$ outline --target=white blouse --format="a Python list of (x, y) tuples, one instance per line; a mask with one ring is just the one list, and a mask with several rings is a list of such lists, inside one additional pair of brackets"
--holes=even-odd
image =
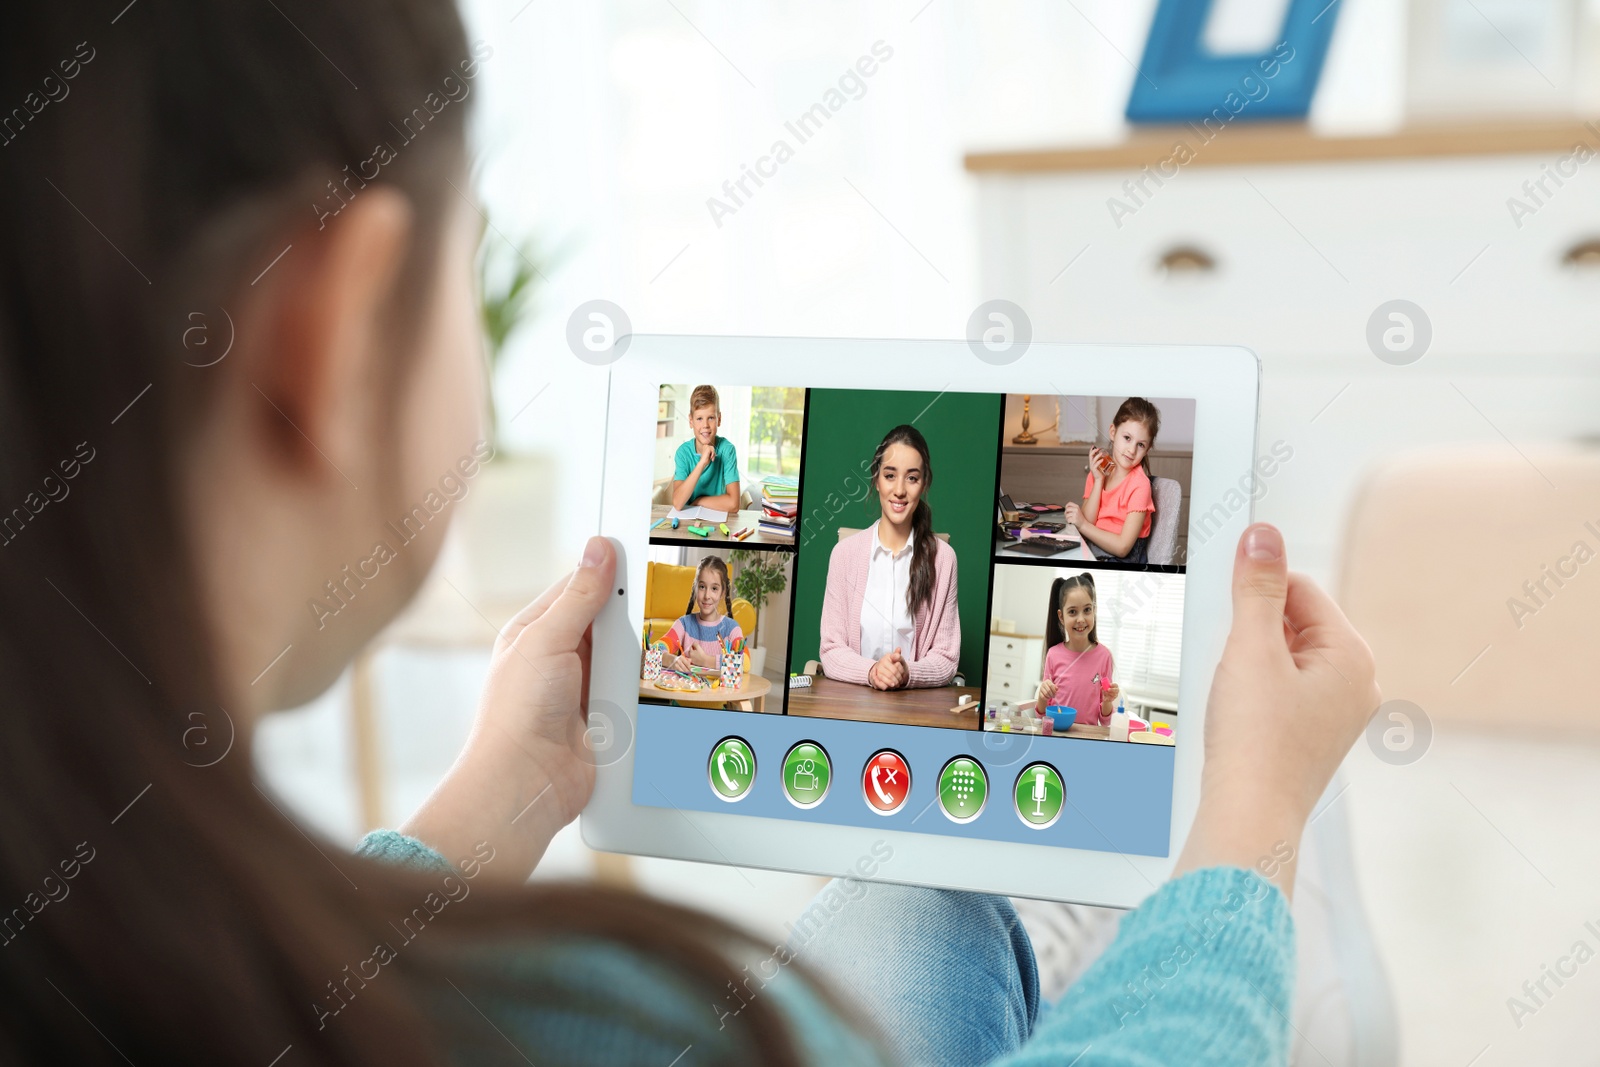
[(892, 553), (878, 539), (879, 519), (873, 526), (872, 546), (860, 617), (861, 655), (876, 661), (899, 647), (905, 662), (911, 663), (915, 624), (908, 605), (910, 571), (915, 542), (914, 534), (909, 534), (905, 545), (897, 552)]

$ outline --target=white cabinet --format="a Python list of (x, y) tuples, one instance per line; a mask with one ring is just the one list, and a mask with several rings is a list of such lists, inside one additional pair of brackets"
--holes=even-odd
[[(1473, 443), (1520, 450), (1550, 442), (1600, 440), (1600, 123), (1523, 123), (1505, 126), (1404, 131), (1384, 137), (1322, 139), (1299, 127), (1227, 128), (1205, 145), (1187, 128), (1141, 132), (1122, 144), (1102, 148), (975, 155), (966, 162), (978, 182), (984, 296), (1014, 300), (1030, 317), (1036, 340), (1246, 345), (1263, 360), (1258, 447), (1293, 451), (1256, 505), (1256, 514), (1285, 528), (1296, 567), (1329, 578), (1347, 509), (1371, 468), (1409, 450)], [(1432, 340), (1423, 358), (1404, 366), (1383, 362), (1368, 345), (1369, 322), (1383, 303), (1411, 301), (1426, 315)], [(1198, 147), (1193, 160), (1157, 182), (1153, 178), (1181, 138)], [(1580, 163), (1572, 148), (1581, 142), (1595, 155)], [(1192, 501), (1191, 515), (1215, 502)]]
[(989, 640), (989, 660), (984, 697), (985, 703), (1006, 700), (1014, 704), (1033, 699), (1041, 676), (1044, 638), (1034, 636), (997, 634), (991, 633)]

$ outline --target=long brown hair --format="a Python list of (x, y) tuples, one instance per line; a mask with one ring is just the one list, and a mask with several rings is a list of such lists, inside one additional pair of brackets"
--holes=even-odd
[[(284, 233), (310, 227), (373, 181), (400, 189), (417, 208), (418, 228), (394, 292), (397, 380), (416, 335), (399, 330), (401, 308), (420, 314), (425, 283), (435, 274), (450, 173), (464, 170), (464, 64), (482, 59), (448, 0), (275, 0), (274, 4), (132, 4), (113, 19), (106, 7), (55, 3), (18, 6), (0, 37), (0, 102), (21, 105), (0, 122), (0, 624), (0, 1062), (268, 1062), (292, 1044), (292, 1063), (435, 1064), (488, 1029), (446, 982), (484, 988), (471, 949), (593, 937), (621, 943), (659, 961), (715, 1005), (742, 975), (728, 957), (755, 946), (708, 916), (594, 886), (507, 890), (480, 884), (371, 981), (349, 986), (350, 966), (369, 957), (440, 883), (440, 877), (355, 858), (297, 828), (253, 783), (248, 735), (233, 737), (180, 499), (180, 470), (212, 388), (183, 332), (205, 315), (218, 349), (226, 333), (220, 312), (282, 248)], [(729, 1023), (750, 1061), (796, 1063), (793, 1035), (765, 998), (756, 998)], [(520, 998), (625, 1022), (640, 1016), (631, 1005), (579, 1002), (575, 992), (530, 979), (511, 990)], [(340, 988), (353, 998), (333, 1021), (318, 1012)], [(374, 146), (387, 143), (394, 156), (373, 170)]]
[(872, 458), (870, 476), (875, 485), (887, 449), (895, 444), (905, 444), (919, 453), (923, 480), (923, 488), (912, 517), (914, 544), (907, 598), (908, 610), (914, 621), (922, 606), (931, 600), (933, 593), (937, 547), (930, 506), (926, 497), (933, 484), (933, 474), (929, 449), (925, 438), (914, 426), (903, 424), (890, 430), (881, 441)]

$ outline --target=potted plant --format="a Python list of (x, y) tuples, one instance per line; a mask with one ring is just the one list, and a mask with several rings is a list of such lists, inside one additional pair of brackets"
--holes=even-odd
[(510, 338), (528, 316), (534, 292), (532, 284), (535, 276), (544, 277), (534, 262), (532, 242), (513, 245), (505, 238), (496, 239), (498, 232), (486, 221), (486, 231), (478, 262), (481, 303), (480, 312), (484, 329), (486, 362), (490, 385), (489, 420), (489, 439), (498, 455), (502, 450), (500, 419), (494, 397), (493, 382)]
[(766, 649), (759, 641), (762, 608), (770, 597), (786, 590), (787, 581), (784, 571), (785, 556), (781, 553), (747, 549), (736, 549), (729, 552), (729, 563), (735, 567), (733, 582), (735, 594), (751, 603), (756, 613), (755, 633), (751, 635), (748, 651), (751, 657), (750, 668), (752, 674), (759, 675), (763, 673)]

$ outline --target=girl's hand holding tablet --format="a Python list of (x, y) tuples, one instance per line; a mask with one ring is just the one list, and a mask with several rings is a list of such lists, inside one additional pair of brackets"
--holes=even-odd
[(482, 867), (486, 877), (518, 884), (525, 882), (556, 832), (576, 818), (593, 791), (595, 771), (587, 740), (590, 626), (612, 587), (616, 553), (608, 540), (596, 536), (588, 541), (580, 567), (565, 580), (557, 582), (507, 624), (496, 641), (488, 678), (468, 742), (445, 778), (401, 830), (447, 856), (472, 855), (475, 842), (490, 841), (496, 850), (495, 863)]
[(1284, 845), (1297, 852), (1305, 823), (1345, 754), (1349, 751), (1381, 701), (1371, 650), (1331, 599), (1305, 576), (1288, 573), (1281, 533), (1269, 524), (1255, 524), (1246, 530), (1237, 547), (1233, 583), (1233, 622), (1208, 700), (1200, 803), (1191, 832), (1174, 874), (1222, 864), (1255, 869), (1291, 894), (1295, 864), (1263, 863), (1279, 856)]

